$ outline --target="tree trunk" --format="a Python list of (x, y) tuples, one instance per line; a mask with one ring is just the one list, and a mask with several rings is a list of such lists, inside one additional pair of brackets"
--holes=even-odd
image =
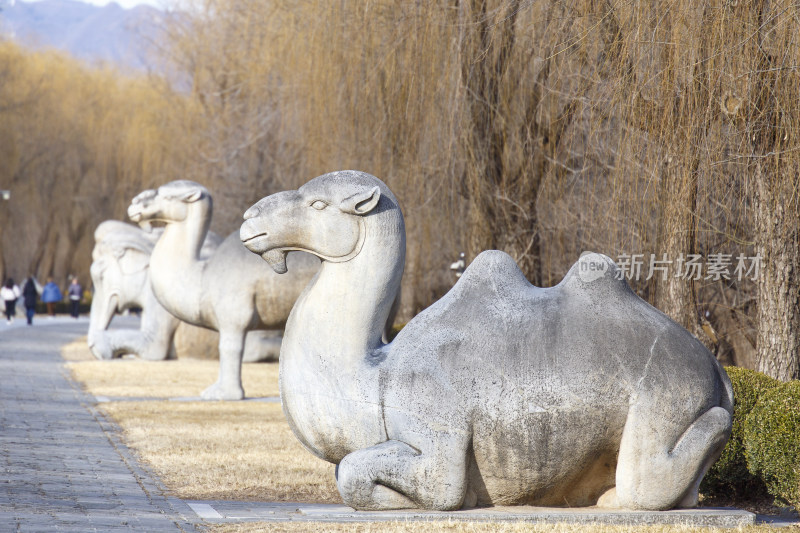
[(553, 100), (551, 113), (542, 113), (546, 118), (539, 117), (545, 87), (551, 72), (550, 65), (558, 55), (546, 50), (541, 53), (546, 60), (536, 76), (535, 86), (523, 96), (523, 114), (513, 112), (505, 103), (513, 99), (519, 90), (518, 76), (528, 75), (526, 59), (521, 61), (517, 37), (516, 17), (522, 8), (519, 0), (502, 3), (490, 9), (489, 0), (461, 0), (459, 4), (462, 32), (459, 45), (461, 69), (467, 115), (467, 127), (462, 139), (466, 160), (464, 192), (468, 200), (467, 225), (467, 254), (470, 260), (486, 249), (500, 249), (510, 254), (533, 284), (540, 285), (542, 277), (540, 252), (539, 218), (536, 205), (549, 165), (542, 152), (554, 158), (561, 139), (575, 112), (575, 103)]
[(665, 275), (658, 271), (653, 273), (654, 306), (691, 332), (697, 322), (696, 298), (693, 280), (677, 272), (679, 258), (686, 258), (695, 252), (695, 226), (694, 215), (697, 193), (697, 177), (694, 172), (681, 172), (680, 164), (668, 157), (664, 163), (660, 189), (660, 212), (656, 256), (656, 261), (665, 259), (672, 262)]
[(761, 163), (756, 163), (754, 204), (757, 242), (757, 251), (761, 258), (761, 268), (756, 281), (758, 290), (757, 370), (777, 379), (785, 381), (800, 378), (800, 213), (797, 196), (800, 191), (800, 182), (797, 169), (784, 169), (776, 168), (774, 173), (763, 171)]
[(796, 105), (800, 95), (796, 74), (792, 68), (784, 68), (788, 64), (796, 64), (800, 57), (795, 24), (772, 25), (774, 18), (765, 8), (768, 4), (756, 3), (758, 31), (753, 43), (758, 46), (759, 65), (749, 97), (752, 103), (748, 119), (748, 136), (752, 143), (753, 207), (754, 211), (756, 251), (760, 257), (761, 269), (756, 279), (757, 293), (757, 322), (756, 349), (757, 369), (774, 378), (786, 381), (800, 378), (800, 198), (800, 164), (796, 155), (799, 146), (797, 136), (800, 126)]
[(503, 131), (504, 122), (499, 104), (501, 84), (514, 43), (515, 22), (518, 0), (509, 9), (510, 16), (498, 25), (494, 25), (488, 12), (487, 0), (472, 0), (464, 6), (469, 18), (461, 44), (461, 68), (462, 80), (467, 88), (467, 104), (470, 120), (467, 142), (468, 164), (466, 172), (466, 190), (468, 197), (467, 243), (469, 257), (473, 258), (483, 250), (498, 248), (497, 214), (494, 207), (496, 200), (495, 195), (503, 180), (505, 171), (503, 153), (506, 136)]
[[(664, 164), (659, 198), (660, 207), (659, 226), (655, 260), (672, 262), (658, 265), (667, 268), (666, 276), (660, 271), (655, 271), (651, 280), (653, 289), (653, 302), (656, 307), (694, 335), (709, 349), (716, 352), (718, 340), (714, 331), (707, 319), (699, 314), (694, 274), (686, 271), (685, 261), (697, 252), (696, 239), (696, 223), (699, 159), (693, 157), (692, 168), (685, 168), (669, 157)], [(706, 273), (700, 272), (700, 280)]]

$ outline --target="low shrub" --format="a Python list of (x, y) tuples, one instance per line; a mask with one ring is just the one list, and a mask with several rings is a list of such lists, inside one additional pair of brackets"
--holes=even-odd
[(766, 487), (761, 479), (749, 471), (745, 454), (744, 438), (746, 418), (763, 394), (781, 385), (782, 383), (761, 373), (738, 367), (726, 367), (726, 371), (731, 380), (734, 393), (734, 408), (732, 434), (718, 461), (711, 467), (704, 478), (699, 491), (708, 496), (722, 496), (736, 498), (766, 496)]
[(800, 510), (800, 382), (796, 380), (783, 384), (764, 393), (745, 419), (744, 432), (744, 444), (747, 463), (751, 472), (759, 476), (764, 482), (770, 494), (775, 497), (778, 504), (789, 504)]

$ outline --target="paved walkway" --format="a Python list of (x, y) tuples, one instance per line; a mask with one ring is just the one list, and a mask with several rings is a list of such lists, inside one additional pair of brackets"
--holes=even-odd
[(76, 320), (65, 317), (50, 319), (36, 317), (33, 328), (25, 326), (25, 320), (17, 320), (10, 326), (0, 323), (0, 389), (0, 532), (53, 531), (87, 532), (144, 531), (196, 531), (197, 515), (182, 501), (166, 496), (163, 487), (133, 459), (130, 452), (119, 439), (117, 431), (94, 407), (94, 398), (81, 391), (66, 377), (58, 347), (86, 333), (88, 322), (85, 318)]

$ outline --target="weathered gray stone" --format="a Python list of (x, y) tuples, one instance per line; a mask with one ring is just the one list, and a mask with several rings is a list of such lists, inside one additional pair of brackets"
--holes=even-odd
[[(90, 315), (90, 323), (87, 340), (91, 351), (99, 359), (109, 359), (132, 353), (146, 360), (163, 360), (168, 357), (173, 336), (179, 322), (158, 303), (150, 287), (149, 268), (150, 254), (161, 232), (145, 232), (136, 226), (115, 220), (109, 220), (100, 224), (95, 231), (95, 246), (93, 250), (93, 262), (90, 270), (94, 291)], [(132, 307), (142, 308), (141, 324), (139, 330), (107, 330), (114, 315)], [(217, 247), (219, 240), (212, 235), (207, 241), (207, 248)]]
[(219, 332), (220, 373), (217, 382), (201, 393), (203, 398), (211, 400), (237, 400), (245, 397), (241, 382), (241, 367), (245, 336), (248, 331), (282, 328), (297, 297), (319, 268), (319, 260), (308, 254), (297, 254), (293, 261), (292, 277), (280, 277), (245, 249), (235, 233), (226, 238), (205, 260), (200, 257), (200, 249), (207, 233), (212, 214), (212, 199), (206, 188), (194, 182), (181, 180), (168, 183), (157, 190), (144, 191), (135, 197), (127, 211), (133, 221), (147, 227), (154, 221), (165, 223), (165, 227), (152, 252), (150, 259), (150, 278), (153, 292), (161, 305), (174, 316), (193, 325), (213, 329)]
[[(165, 310), (155, 297), (150, 286), (149, 273), (150, 254), (162, 231), (146, 232), (134, 225), (110, 219), (100, 224), (95, 232), (95, 244), (91, 269), (94, 292), (90, 314), (90, 323), (87, 340), (92, 353), (99, 359), (107, 359), (132, 354), (147, 360), (165, 360), (172, 355), (178, 357), (200, 357), (218, 359), (218, 333), (180, 321)], [(280, 333), (273, 331), (254, 331), (247, 334), (243, 361), (248, 362), (277, 360), (280, 347)], [(115, 314), (134, 307), (142, 308), (139, 330), (122, 329), (109, 330), (108, 326)], [(205, 238), (201, 252), (201, 259), (206, 259), (222, 240), (210, 231)]]
[(337, 485), (346, 504), (360, 510), (411, 508), (450, 510), (479, 505), (601, 505), (615, 508), (660, 510), (696, 505), (699, 481), (725, 445), (730, 432), (733, 398), (729, 379), (711, 354), (688, 332), (634, 294), (609, 258), (599, 254), (584, 255), (555, 288), (534, 288), (507, 254), (493, 250), (479, 255), (447, 295), (413, 319), (389, 345), (381, 343), (381, 328), (399, 286), (405, 251), (404, 221), (395, 198), (383, 181), (362, 172), (344, 171), (319, 176), (299, 189), (265, 197), (246, 212), (240, 234), (245, 246), (265, 259), (278, 273), (287, 271), (287, 251), (304, 250), (322, 257), (324, 264), (296, 304), (286, 328), (281, 355), (280, 385), (283, 408), (292, 429), (304, 446), (319, 457), (337, 464)]

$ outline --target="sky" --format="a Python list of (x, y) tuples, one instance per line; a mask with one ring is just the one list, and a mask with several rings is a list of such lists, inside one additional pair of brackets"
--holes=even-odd
[[(164, 0), (113, 0), (114, 1), (124, 8), (131, 8), (137, 5), (141, 4), (145, 4), (150, 5), (154, 7), (161, 8), (164, 4)], [(82, 1), (99, 6), (103, 6), (111, 2), (112, 0), (80, 0)]]
[[(172, 0), (77, 0), (82, 2), (99, 6), (104, 6), (107, 4), (114, 2), (118, 4), (122, 7), (128, 9), (140, 4), (146, 4), (157, 8), (161, 8), (172, 3)], [(29, 2), (38, 0), (23, 0)], [(12, 6), (15, 0), (11, 0)], [(2, 4), (2, 0), (0, 0), (0, 4)]]

